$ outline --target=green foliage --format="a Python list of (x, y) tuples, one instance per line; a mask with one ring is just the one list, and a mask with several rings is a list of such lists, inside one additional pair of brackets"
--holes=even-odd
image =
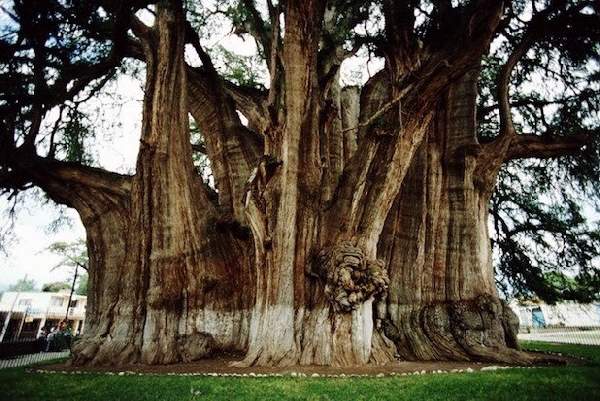
[(241, 86), (263, 88), (265, 82), (267, 82), (267, 72), (266, 65), (261, 57), (257, 55), (247, 56), (238, 55), (228, 50), (222, 46), (217, 46), (210, 51), (214, 62), (220, 73), (224, 78)]
[(84, 240), (81, 239), (73, 242), (55, 242), (48, 247), (49, 251), (61, 257), (61, 261), (52, 268), (54, 269), (64, 266), (74, 268), (79, 267), (87, 270), (88, 264), (87, 246)]
[(72, 288), (70, 284), (66, 282), (54, 282), (50, 283), (47, 283), (42, 286), (42, 292), (58, 292), (62, 290), (68, 289)]
[(491, 205), (493, 244), (497, 251), (496, 267), (500, 285), (506, 294), (523, 298), (539, 297), (551, 303), (566, 299), (588, 302), (598, 299), (600, 291), (600, 277), (598, 263), (600, 252), (600, 226), (596, 223), (589, 223), (586, 215), (593, 212), (583, 209), (574, 192), (566, 188), (566, 184), (548, 177), (548, 168), (537, 168), (532, 161), (512, 162), (503, 169)]
[(26, 292), (35, 291), (36, 289), (36, 285), (35, 280), (31, 279), (24, 278), (19, 280), (14, 284), (10, 286), (9, 285), (8, 291), (15, 291)]
[(589, 225), (579, 210), (566, 211), (554, 204), (546, 208), (543, 202), (537, 203), (535, 198), (531, 201), (515, 196), (518, 189), (499, 183), (500, 188), (493, 199), (495, 236), (494, 244), (500, 252), (497, 265), (497, 270), (502, 288), (510, 295), (526, 298), (537, 296), (550, 303), (566, 299), (588, 302), (599, 299), (600, 279), (598, 264), (600, 244), (600, 231), (597, 224)]
[(87, 273), (84, 273), (79, 277), (77, 287), (75, 291), (76, 294), (79, 295), (87, 296), (88, 288), (88, 281), (89, 277)]
[[(583, 13), (573, 11), (550, 14), (532, 48), (519, 63), (512, 75), (510, 90), (513, 119), (518, 133), (546, 137), (568, 137), (586, 135), (591, 139), (579, 154), (550, 159), (513, 160), (503, 166), (491, 204), (492, 234), (498, 283), (506, 295), (528, 298), (537, 297), (551, 303), (566, 299), (588, 302), (600, 298), (600, 217), (597, 213), (600, 209), (600, 88), (599, 80), (600, 36), (598, 12), (590, 9)], [(479, 87), (478, 121), (480, 142), (489, 142), (499, 133), (496, 80), (502, 65), (525, 34), (524, 20), (515, 19), (492, 47), (494, 51), (484, 60)], [(528, 2), (516, 2), (514, 11), (522, 14), (530, 11)]]
[(245, 5), (243, 1), (226, 1), (220, 0), (221, 6), (224, 9), (226, 14), (230, 20), (232, 25), (237, 28), (238, 33), (246, 32), (253, 29), (258, 29), (255, 25), (250, 11)]
[(60, 131), (60, 135), (61, 139), (57, 145), (58, 150), (64, 152), (64, 160), (86, 164), (91, 164), (92, 160), (92, 156), (86, 149), (85, 142), (93, 136), (90, 124), (85, 114), (76, 109), (71, 109), (64, 125)]
[[(98, 34), (97, 27), (109, 24), (112, 17), (99, 7), (98, 1), (75, 2), (51, 0), (42, 2), (23, 0), (16, 0), (7, 4), (3, 14), (3, 23), (0, 29), (0, 81), (5, 83), (0, 92), (0, 122), (2, 126), (14, 128), (14, 132), (3, 132), (2, 135), (15, 135), (10, 140), (23, 139), (28, 130), (32, 114), (37, 106), (46, 112), (68, 100), (72, 108), (76, 109), (79, 91), (74, 91), (70, 98), (63, 99), (75, 79), (88, 72), (90, 68), (110, 57), (111, 41)], [(71, 135), (78, 131), (77, 123), (66, 131)], [(77, 149), (72, 156), (82, 155)], [(77, 116), (71, 116), (77, 121)]]

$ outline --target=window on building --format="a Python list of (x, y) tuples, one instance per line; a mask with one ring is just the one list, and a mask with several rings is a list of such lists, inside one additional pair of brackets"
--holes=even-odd
[(53, 306), (63, 306), (63, 299), (59, 297), (52, 297), (51, 300), (50, 305)]
[(20, 299), (18, 303), (19, 306), (30, 306), (31, 304), (31, 299)]
[(70, 305), (70, 307), (74, 308), (77, 307), (77, 300), (71, 300)]

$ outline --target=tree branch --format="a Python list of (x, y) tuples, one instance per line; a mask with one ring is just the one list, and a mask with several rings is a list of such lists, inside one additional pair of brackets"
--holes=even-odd
[(91, 167), (72, 162), (61, 161), (35, 156), (32, 166), (36, 171), (31, 171), (35, 181), (39, 180), (43, 181), (46, 177), (50, 177), (60, 180), (70, 186), (83, 186), (124, 198), (128, 196), (131, 188), (131, 177), (112, 172), (99, 168)]
[(256, 88), (240, 86), (224, 79), (224, 85), (225, 91), (235, 103), (236, 108), (247, 118), (251, 127), (259, 134), (264, 133), (269, 122), (268, 119), (268, 112), (266, 104), (267, 100), (267, 94), (263, 91)]
[(555, 0), (545, 9), (534, 15), (528, 25), (523, 35), (519, 44), (514, 48), (507, 61), (502, 67), (499, 74), (497, 82), (497, 92), (499, 108), (500, 122), (500, 132), (499, 139), (508, 136), (515, 136), (516, 132), (513, 123), (511, 111), (509, 89), (511, 74), (518, 63), (536, 41), (543, 37), (546, 31), (547, 20), (550, 15), (565, 4), (565, 0)]
[[(478, 161), (478, 179), (481, 185), (488, 186), (495, 181), (498, 172), (503, 162), (507, 159), (520, 157), (518, 152), (519, 146), (519, 139), (513, 123), (510, 100), (509, 88), (512, 71), (533, 44), (542, 39), (550, 29), (560, 26), (560, 21), (549, 21), (551, 15), (566, 5), (566, 0), (553, 0), (548, 7), (534, 15), (527, 25), (519, 43), (514, 48), (507, 61), (501, 68), (497, 82), (497, 91), (500, 121), (500, 133), (491, 142), (484, 145), (484, 150), (481, 154)], [(516, 152), (514, 157), (509, 156), (512, 147)], [(516, 140), (514, 147), (512, 141)]]
[(249, 33), (253, 36), (263, 49), (264, 53), (266, 59), (269, 60), (271, 56), (271, 40), (277, 40), (277, 38), (270, 38), (265, 23), (257, 10), (255, 5), (254, 0), (240, 0), (249, 13), (251, 18), (248, 28)]
[[(248, 129), (246, 134), (250, 136), (256, 144), (261, 146), (263, 139), (262, 134), (267, 123), (267, 113), (265, 105), (266, 94), (258, 89), (239, 86), (218, 76), (215, 78), (202, 69), (188, 67), (188, 80), (189, 84), (188, 94), (190, 98), (190, 107), (192, 115), (196, 114), (197, 103), (210, 102), (211, 108), (221, 113), (212, 117), (222, 120), (224, 126), (231, 127), (243, 127), (235, 110), (239, 110), (248, 120), (253, 129)], [(262, 149), (255, 148), (250, 150), (262, 154)]]
[(6, 190), (13, 189), (18, 191), (30, 188), (32, 184), (42, 188), (54, 202), (76, 208), (81, 213), (91, 215), (111, 205), (118, 205), (122, 207), (127, 207), (131, 185), (131, 177), (88, 166), (73, 162), (66, 162), (38, 156), (27, 148), (19, 148), (14, 150), (13, 154), (4, 162), (5, 166), (0, 171), (0, 188)]
[[(551, 105), (563, 105), (573, 101), (585, 101), (590, 99), (596, 95), (593, 90), (579, 95), (568, 96), (558, 99), (541, 99), (529, 97), (518, 99), (510, 102), (510, 108), (517, 107), (515, 108), (530, 106), (538, 108)], [(478, 108), (478, 116), (484, 116), (499, 108), (499, 104), (496, 103)]]
[(511, 142), (505, 160), (528, 158), (551, 158), (575, 154), (591, 142), (591, 136), (588, 134), (579, 134), (568, 136), (544, 135), (534, 135), (529, 134), (525, 135), (516, 135)]

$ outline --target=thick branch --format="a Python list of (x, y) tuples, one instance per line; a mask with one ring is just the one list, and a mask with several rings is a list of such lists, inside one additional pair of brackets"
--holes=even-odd
[(26, 189), (34, 185), (45, 191), (49, 198), (56, 202), (76, 209), (84, 221), (88, 221), (102, 215), (109, 210), (119, 209), (124, 211), (128, 208), (131, 185), (131, 177), (111, 172), (98, 168), (85, 166), (78, 163), (61, 161), (37, 156), (29, 152), (28, 148), (21, 148), (15, 150), (9, 160), (4, 160), (5, 167), (0, 175), (0, 187), (7, 190), (12, 188), (18, 190)]
[(575, 154), (583, 149), (583, 147), (589, 144), (591, 140), (591, 136), (587, 134), (578, 134), (570, 136), (552, 136), (546, 135), (542, 136), (534, 135), (518, 135), (514, 137), (508, 150), (505, 160), (519, 159), (524, 158), (551, 158)]
[[(192, 93), (190, 100), (190, 112), (194, 115), (195, 103), (200, 92), (208, 91), (208, 84), (211, 83), (212, 87), (217, 87), (217, 83), (222, 83), (222, 88), (219, 88), (225, 98), (230, 98), (234, 103), (234, 107), (242, 113), (248, 120), (249, 124), (255, 132), (248, 132), (256, 143), (262, 144), (262, 134), (268, 123), (268, 113), (266, 107), (266, 93), (256, 88), (245, 87), (237, 85), (219, 76), (209, 56), (201, 47), (197, 35), (189, 27), (186, 32), (187, 41), (191, 41), (203, 64), (203, 68), (195, 68), (188, 66), (188, 93)], [(129, 41), (128, 56), (146, 62), (140, 42), (133, 39)], [(214, 94), (210, 95), (206, 92), (204, 101), (214, 100)], [(213, 103), (212, 108), (221, 109), (219, 104)], [(262, 154), (262, 149), (253, 149), (258, 152)], [(199, 92), (193, 88), (204, 88)]]
[[(215, 81), (210, 74), (198, 69), (188, 68), (188, 92), (190, 112), (194, 118), (204, 137), (206, 148), (206, 154), (210, 160), (217, 187), (219, 191), (219, 203), (224, 213), (241, 221), (243, 219), (242, 200), (244, 186), (262, 151), (262, 137), (251, 130), (243, 126), (235, 108), (235, 103), (223, 86), (220, 80)], [(251, 104), (247, 95), (241, 102), (245, 100), (245, 105)], [(241, 92), (234, 92), (242, 97)], [(246, 112), (252, 108), (248, 106)]]
[[(263, 140), (261, 135), (243, 125), (235, 109), (239, 109), (248, 119), (250, 127), (261, 132), (266, 126), (264, 104), (264, 95), (261, 91), (251, 88), (244, 88), (231, 83), (220, 77), (209, 55), (200, 44), (199, 36), (186, 20), (185, 32), (186, 42), (192, 44), (202, 63), (202, 68), (187, 67), (187, 90), (189, 110), (205, 139), (205, 144), (201, 149), (196, 145), (193, 150), (203, 152), (210, 160), (218, 191), (221, 210), (227, 218), (232, 217), (241, 221), (243, 217), (241, 202), (244, 184), (262, 152)], [(139, 44), (130, 40), (129, 54), (146, 62), (145, 57), (139, 50)]]
[[(229, 81), (224, 81), (224, 87), (225, 91), (235, 103), (235, 107), (248, 119), (249, 126), (259, 134), (263, 134), (265, 131), (269, 122), (268, 119), (268, 112), (266, 107), (267, 97), (266, 93), (259, 89), (239, 86)], [(262, 141), (262, 137), (260, 136), (256, 138)]]

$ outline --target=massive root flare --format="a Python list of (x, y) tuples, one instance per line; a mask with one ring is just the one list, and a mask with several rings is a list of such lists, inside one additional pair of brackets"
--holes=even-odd
[(398, 314), (384, 324), (385, 335), (396, 344), (398, 353), (403, 359), (412, 360), (475, 360), (495, 362), (528, 364), (545, 360), (518, 351), (516, 336), (519, 322), (516, 316), (505, 303), (489, 295), (483, 295), (471, 300), (444, 301), (418, 305), (404, 305), (398, 309)]

